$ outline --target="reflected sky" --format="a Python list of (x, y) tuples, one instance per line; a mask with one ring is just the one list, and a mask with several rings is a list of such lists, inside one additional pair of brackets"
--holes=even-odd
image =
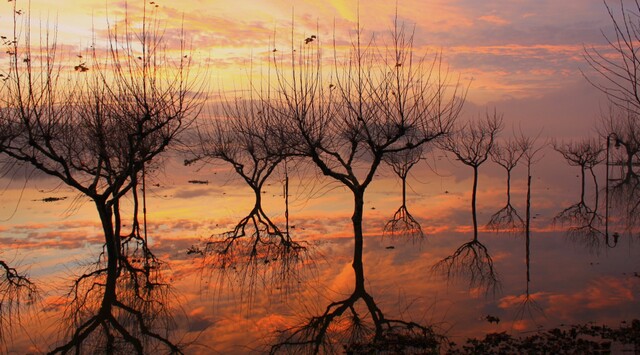
[[(594, 321), (614, 325), (637, 313), (640, 290), (637, 226), (626, 224), (623, 206), (612, 205), (610, 231), (621, 236), (614, 248), (602, 241), (602, 222), (598, 220), (591, 235), (581, 235), (581, 226), (557, 220), (560, 212), (580, 201), (580, 170), (567, 165), (559, 154), (547, 147), (541, 160), (533, 166), (532, 195), (532, 230), (528, 271), (523, 233), (495, 233), (484, 226), (506, 202), (505, 170), (493, 163), (481, 165), (478, 195), (480, 238), (491, 255), (501, 285), (494, 294), (470, 282), (466, 276), (447, 278), (433, 270), (434, 264), (450, 255), (473, 235), (470, 207), (472, 177), (469, 169), (436, 149), (408, 174), (406, 206), (427, 235), (423, 241), (381, 238), (383, 227), (402, 203), (401, 181), (387, 166), (380, 169), (365, 197), (364, 235), (364, 262), (367, 289), (385, 314), (429, 325), (455, 342), (501, 330), (517, 334), (564, 324)], [(173, 340), (190, 344), (187, 353), (240, 352), (268, 349), (278, 331), (324, 311), (328, 303), (348, 297), (353, 289), (351, 195), (344, 187), (320, 177), (314, 167), (299, 165), (291, 171), (289, 221), (292, 235), (311, 244), (313, 258), (289, 284), (256, 283), (251, 291), (241, 287), (246, 284), (216, 270), (205, 269), (193, 246), (233, 228), (253, 207), (252, 191), (225, 164), (183, 166), (184, 157), (173, 152), (147, 180), (149, 248), (169, 266), (165, 276), (173, 287)], [(494, 106), (505, 115), (505, 137), (516, 130), (556, 140), (593, 134), (594, 123), (601, 115), (604, 97), (584, 80), (580, 71), (590, 72), (582, 57), (585, 47), (603, 48), (609, 20), (601, 2), (520, 0), (517, 5), (503, 1), (399, 1), (397, 18), (415, 27), (415, 49), (428, 51), (441, 50), (451, 71), (470, 84), (463, 120)], [(3, 258), (28, 272), (43, 291), (37, 304), (21, 313), (19, 326), (14, 329), (6, 349), (18, 353), (45, 352), (63, 340), (68, 329), (61, 329), (59, 321), (69, 302), (66, 292), (76, 276), (102, 253), (102, 234), (92, 202), (55, 181), (31, 171), (19, 169), (1, 178), (0, 230)], [(335, 0), (322, 2), (273, 0), (264, 2), (236, 1), (232, 7), (219, 2), (205, 6), (199, 1), (138, 3), (125, 5), (134, 14), (145, 4), (167, 21), (166, 44), (177, 37), (179, 27), (167, 20), (180, 18), (197, 58), (196, 67), (224, 89), (247, 81), (247, 63), (288, 45), (288, 30), (302, 38), (314, 32), (326, 46), (335, 37), (338, 50), (347, 46), (359, 14), (366, 31), (387, 31), (396, 13), (392, 2), (372, 1), (358, 8), (354, 2)], [(48, 2), (32, 0), (32, 19), (57, 18), (62, 52), (73, 60), (87, 51), (93, 25), (98, 39), (105, 33), (104, 16), (117, 23), (123, 19), (125, 3), (63, 2), (52, 8)], [(284, 172), (279, 168), (262, 189), (264, 210), (277, 226), (285, 225), (283, 189)], [(527, 177), (522, 163), (514, 169), (511, 184), (511, 205), (524, 217)], [(587, 180), (586, 204), (603, 214), (602, 192), (596, 205), (593, 183)], [(125, 199), (123, 216), (131, 212), (133, 202)], [(605, 171), (600, 165), (595, 170), (601, 182)], [(0, 23), (6, 29), (11, 17), (0, 17)]]
[[(391, 170), (383, 167), (366, 198), (364, 263), (367, 288), (387, 314), (430, 325), (456, 342), (488, 332), (505, 331), (515, 334), (567, 324), (593, 321), (614, 325), (637, 313), (640, 290), (637, 240), (615, 224), (609, 228), (623, 235), (615, 248), (590, 248), (566, 235), (567, 227), (553, 221), (558, 212), (580, 200), (579, 169), (563, 164), (555, 151), (544, 149), (545, 159), (533, 166), (531, 258), (528, 308), (523, 307), (527, 288), (524, 236), (520, 233), (496, 233), (484, 228), (491, 215), (502, 207), (506, 200), (505, 173), (493, 162), (481, 166), (478, 199), (479, 236), (492, 256), (501, 285), (495, 294), (479, 288), (471, 288), (464, 278), (448, 279), (432, 270), (433, 265), (472, 237), (470, 204), (471, 178), (468, 170), (436, 151), (431, 158), (431, 168), (422, 162), (411, 171), (408, 180), (407, 206), (427, 234), (424, 242), (380, 237), (383, 226), (401, 203), (401, 182)], [(175, 296), (176, 339), (194, 342), (187, 352), (266, 350), (276, 331), (290, 326), (306, 316), (321, 313), (327, 303), (346, 297), (353, 288), (352, 247), (350, 216), (352, 208), (349, 192), (317, 178), (311, 169), (291, 180), (290, 222), (293, 236), (313, 243), (315, 260), (288, 287), (259, 287), (251, 294), (227, 279), (221, 288), (219, 274), (203, 269), (197, 255), (188, 255), (187, 249), (212, 234), (221, 233), (233, 227), (252, 207), (252, 191), (222, 166), (183, 167), (178, 157), (168, 160), (164, 171), (156, 175), (148, 191), (150, 248), (170, 266), (169, 276)], [(101, 250), (99, 230), (90, 201), (74, 200), (74, 193), (45, 179), (33, 179), (23, 191), (21, 181), (10, 182), (3, 194), (2, 216), (7, 219), (19, 200), (19, 207), (11, 219), (3, 223), (0, 238), (8, 247), (3, 254), (17, 261), (45, 292), (40, 306), (25, 313), (21, 330), (17, 330), (9, 348), (19, 352), (28, 349), (45, 351), (58, 336), (57, 320), (67, 304), (59, 298), (81, 266), (94, 261)], [(265, 212), (281, 227), (284, 223), (284, 201), (282, 195), (282, 171), (274, 174), (263, 192)], [(524, 165), (513, 170), (511, 203), (524, 216), (526, 185)], [(594, 200), (593, 186), (587, 185), (586, 201)], [(64, 200), (43, 203), (42, 198), (69, 196)], [(497, 317), (500, 323), (488, 322), (486, 316)], [(205, 184), (192, 184), (189, 180), (209, 181)]]

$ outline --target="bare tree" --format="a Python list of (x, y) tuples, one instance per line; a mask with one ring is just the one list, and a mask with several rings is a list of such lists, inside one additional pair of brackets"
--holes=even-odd
[(526, 289), (524, 297), (516, 313), (516, 319), (522, 319), (526, 315), (533, 319), (538, 312), (544, 315), (542, 307), (531, 297), (530, 290), (530, 285), (531, 279), (530, 275), (531, 243), (531, 202), (532, 166), (536, 163), (541, 160), (543, 156), (538, 156), (546, 144), (537, 145), (539, 134), (534, 137), (526, 136), (521, 132), (516, 141), (522, 154), (521, 157), (524, 161), (527, 167), (527, 182), (526, 209), (524, 230), (525, 236), (525, 251), (526, 273)]
[(486, 113), (484, 120), (473, 121), (461, 128), (441, 142), (441, 147), (445, 150), (454, 154), (457, 160), (463, 164), (473, 168), (473, 183), (471, 204), (474, 233), (474, 241), (478, 236), (478, 227), (477, 220), (476, 203), (479, 167), (489, 158), (490, 154), (494, 147), (496, 137), (502, 129), (503, 125), (502, 120), (502, 115), (498, 115), (494, 110), (494, 114)]
[(602, 154), (604, 150), (602, 146), (592, 139), (585, 139), (579, 142), (560, 143), (556, 142), (553, 143), (553, 148), (563, 156), (569, 165), (580, 167), (581, 171), (581, 193), (579, 202), (565, 209), (557, 215), (554, 219), (563, 223), (573, 223), (581, 225), (586, 225), (594, 214), (594, 210), (585, 203), (585, 181), (586, 175), (585, 171), (589, 171), (592, 177), (596, 193), (595, 202), (597, 207), (598, 195), (598, 187), (597, 180), (593, 168), (603, 160)]
[(634, 113), (630, 110), (622, 110), (611, 107), (608, 115), (602, 119), (598, 128), (599, 135), (607, 142), (607, 153), (610, 153), (612, 144), (619, 151), (623, 151), (614, 159), (607, 157), (609, 165), (620, 165), (622, 172), (618, 184), (623, 184), (628, 182), (639, 175), (634, 171), (634, 166), (638, 158), (640, 151), (640, 116)]
[(637, 46), (640, 41), (640, 3), (636, 1), (629, 3), (619, 0), (619, 11), (614, 10), (605, 0), (604, 4), (612, 23), (614, 35), (603, 35), (608, 45), (607, 50), (600, 50), (593, 46), (584, 50), (584, 56), (590, 67), (597, 73), (593, 79), (583, 73), (587, 80), (607, 96), (610, 102), (624, 110), (629, 110), (635, 115), (640, 114), (640, 94), (638, 90), (640, 83), (640, 58), (637, 54), (638, 50)]
[(384, 160), (392, 169), (397, 176), (401, 179), (402, 189), (402, 204), (394, 214), (393, 218), (386, 222), (383, 231), (383, 236), (398, 237), (408, 237), (414, 241), (424, 238), (424, 234), (420, 223), (408, 212), (406, 204), (406, 181), (409, 171), (422, 159), (423, 145), (419, 147), (386, 155)]
[(511, 172), (517, 165), (524, 153), (517, 141), (512, 140), (508, 140), (503, 144), (496, 144), (490, 153), (491, 159), (506, 170), (507, 174), (506, 184), (507, 188), (506, 194), (507, 198), (506, 206), (501, 209), (492, 215), (486, 227), (499, 231), (504, 229), (515, 232), (522, 230), (525, 223), (511, 203)]
[[(138, 223), (138, 203), (137, 190), (146, 165), (155, 162), (197, 114), (200, 92), (189, 72), (189, 57), (182, 42), (180, 55), (175, 61), (165, 55), (161, 28), (158, 21), (148, 17), (146, 11), (141, 15), (142, 30), (133, 31), (127, 15), (124, 27), (109, 27), (106, 52), (102, 52), (97, 42), (93, 44), (89, 63), (82, 62), (73, 69), (57, 61), (55, 36), (48, 32), (41, 34), (39, 46), (31, 46), (31, 25), (27, 16), (22, 30), (16, 17), (9, 60), (7, 84), (2, 94), (2, 102), (11, 124), (18, 132), (4, 149), (4, 154), (18, 161), (25, 162), (76, 190), (93, 201), (100, 219), (104, 236), (104, 251), (90, 270), (78, 277), (69, 294), (72, 301), (68, 313), (71, 324), (65, 324), (70, 340), (53, 349), (53, 353), (81, 352), (83, 348), (100, 349), (110, 352), (127, 350), (142, 354), (148, 343), (156, 344), (171, 352), (180, 352), (179, 348), (157, 331), (159, 316), (153, 306), (141, 312), (137, 304), (155, 304), (158, 300), (155, 293), (166, 294), (166, 285), (161, 281), (159, 263), (146, 244), (146, 228)], [(132, 196), (131, 217), (125, 217), (124, 196)], [(123, 222), (133, 221), (131, 231), (123, 231)]]
[(201, 130), (200, 146), (201, 150), (195, 159), (217, 159), (230, 164), (234, 170), (251, 189), (254, 195), (254, 204), (249, 213), (231, 230), (209, 238), (202, 249), (193, 249), (204, 256), (204, 268), (218, 271), (225, 277), (231, 275), (236, 276), (251, 295), (255, 289), (258, 277), (268, 285), (281, 287), (293, 279), (303, 262), (309, 259), (306, 244), (294, 241), (289, 233), (289, 229), (281, 230), (264, 211), (262, 205), (263, 187), (277, 167), (286, 159), (292, 157), (292, 148), (293, 142), (267, 101), (250, 99), (227, 100), (221, 104), (221, 112), (213, 123), (208, 123), (209, 127)]
[[(612, 115), (608, 123), (603, 124), (606, 131), (600, 133), (607, 138), (607, 148), (610, 138), (615, 138), (616, 146), (623, 146), (626, 152), (626, 173), (620, 184), (614, 185), (612, 189), (613, 194), (612, 198), (619, 201), (621, 209), (626, 212), (627, 230), (636, 223), (638, 214), (637, 210), (640, 203), (640, 180), (634, 170), (634, 166), (640, 158), (638, 151), (638, 116), (640, 112), (640, 94), (638, 90), (640, 82), (640, 58), (638, 54), (638, 43), (640, 39), (640, 2), (636, 1), (628, 3), (621, 0), (617, 9), (605, 2), (605, 6), (612, 25), (613, 35), (603, 34), (608, 46), (603, 51), (593, 47), (584, 49), (584, 57), (589, 65), (596, 73), (591, 77), (584, 72), (586, 79), (607, 96), (612, 105), (618, 107), (621, 113)], [(608, 238), (608, 229), (609, 195), (607, 201), (606, 221), (607, 225), (605, 234)]]
[(445, 139), (440, 143), (443, 149), (452, 153), (462, 163), (473, 168), (473, 184), (471, 206), (474, 231), (472, 240), (461, 245), (454, 253), (435, 264), (433, 270), (443, 274), (449, 279), (461, 277), (468, 278), (470, 287), (484, 287), (487, 291), (495, 290), (499, 283), (498, 277), (493, 265), (493, 261), (488, 250), (478, 239), (478, 232), (476, 208), (476, 199), (478, 180), (478, 169), (488, 159), (495, 142), (496, 137), (502, 128), (502, 117), (494, 111), (493, 115), (487, 112), (484, 119), (472, 121)]
[(316, 353), (333, 347), (330, 325), (340, 319), (349, 319), (358, 324), (366, 322), (355, 305), (360, 301), (364, 302), (364, 312), (371, 317), (370, 330), (360, 333), (346, 344), (388, 344), (403, 336), (419, 347), (430, 348), (432, 336), (430, 328), (405, 321), (386, 318), (366, 289), (363, 262), (363, 223), (365, 194), (385, 156), (414, 148), (447, 135), (460, 112), (465, 97), (457, 84), (451, 85), (446, 74), (442, 72), (440, 54), (435, 55), (433, 61), (413, 55), (413, 36), (397, 23), (391, 39), (392, 46), (378, 50), (374, 42), (363, 43), (363, 36), (359, 28), (347, 58), (342, 60), (335, 49), (336, 74), (326, 83), (321, 68), (321, 58), (317, 36), (310, 37), (297, 48), (292, 48), (291, 71), (283, 70), (285, 63), (276, 59), (279, 84), (278, 107), (288, 127), (293, 127), (300, 143), (298, 153), (312, 161), (322, 174), (344, 185), (352, 194), (354, 205), (352, 218), (354, 242), (353, 268), (355, 275), (354, 291), (346, 299), (332, 302), (321, 316), (311, 318), (307, 323), (292, 328), (283, 333), (280, 341), (272, 348), (272, 352), (283, 350)]

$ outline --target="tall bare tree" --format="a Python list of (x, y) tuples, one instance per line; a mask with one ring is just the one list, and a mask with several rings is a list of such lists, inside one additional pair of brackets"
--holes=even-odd
[[(109, 26), (106, 47), (94, 42), (89, 60), (72, 67), (59, 60), (55, 35), (48, 32), (39, 34), (40, 42), (34, 47), (28, 13), (21, 29), (20, 19), (16, 17), (7, 70), (8, 80), (2, 95), (2, 105), (17, 133), (5, 147), (4, 154), (18, 161), (25, 162), (44, 173), (59, 180), (92, 200), (100, 218), (104, 240), (104, 250), (95, 265), (75, 281), (69, 296), (72, 301), (68, 313), (71, 323), (65, 326), (70, 339), (54, 349), (53, 353), (81, 352), (84, 347), (112, 352), (129, 350), (141, 354), (149, 343), (159, 344), (172, 353), (181, 351), (161, 331), (157, 309), (146, 308), (147, 313), (141, 312), (135, 303), (165, 305), (157, 299), (166, 294), (167, 285), (162, 282), (160, 264), (146, 244), (146, 229), (138, 223), (138, 204), (137, 189), (146, 165), (157, 162), (159, 157), (194, 118), (198, 111), (200, 90), (189, 71), (190, 60), (184, 42), (179, 43), (180, 55), (174, 60), (166, 55), (160, 23), (144, 11), (141, 16), (141, 30), (132, 30), (131, 18), (128, 14), (122, 27)], [(128, 217), (123, 202), (124, 196), (132, 196), (134, 202)], [(123, 222), (133, 221), (131, 230), (123, 231)], [(87, 302), (98, 297), (100, 302)]]
[(542, 307), (538, 305), (531, 295), (530, 292), (531, 273), (530, 275), (531, 245), (531, 198), (532, 176), (532, 166), (543, 158), (541, 153), (546, 144), (536, 144), (540, 134), (534, 137), (528, 136), (520, 132), (520, 135), (515, 139), (522, 153), (521, 157), (526, 165), (527, 169), (527, 183), (526, 206), (524, 230), (525, 238), (525, 252), (526, 274), (526, 288), (523, 300), (520, 305), (517, 311), (516, 318), (522, 319), (526, 315), (533, 319), (537, 313), (544, 314)]
[(607, 96), (610, 102), (624, 110), (629, 110), (635, 115), (640, 114), (640, 93), (638, 89), (640, 85), (640, 58), (637, 54), (640, 41), (640, 2), (627, 2), (619, 0), (619, 9), (615, 9), (605, 1), (605, 7), (613, 26), (613, 35), (602, 34), (608, 45), (605, 49), (599, 49), (594, 46), (584, 49), (584, 56), (589, 65), (596, 73), (593, 77), (585, 74), (586, 79)]
[[(638, 145), (638, 116), (640, 112), (640, 58), (638, 54), (638, 44), (640, 40), (640, 1), (627, 2), (621, 0), (614, 5), (605, 1), (605, 7), (610, 19), (613, 33), (609, 35), (602, 33), (608, 45), (603, 49), (599, 49), (594, 46), (584, 49), (584, 57), (595, 74), (584, 72), (585, 78), (608, 97), (609, 101), (620, 110), (621, 114), (612, 115), (611, 122), (603, 125), (606, 131), (600, 133), (608, 139), (615, 138), (616, 145), (624, 147), (626, 154), (626, 173), (621, 183), (614, 185), (612, 190), (614, 199), (618, 200), (626, 213), (627, 229), (631, 230), (638, 220), (638, 206), (640, 206), (640, 179), (634, 170), (634, 166), (640, 159), (637, 149)], [(608, 228), (609, 196), (607, 196), (607, 229), (605, 233), (608, 238)], [(615, 115), (623, 119), (612, 119)]]
[(374, 41), (364, 42), (364, 36), (359, 27), (350, 51), (344, 59), (334, 50), (335, 72), (328, 83), (321, 69), (322, 60), (316, 36), (309, 37), (297, 48), (292, 48), (291, 70), (286, 70), (285, 63), (277, 60), (279, 85), (278, 108), (300, 143), (298, 153), (312, 161), (322, 174), (344, 185), (351, 193), (354, 205), (352, 218), (354, 246), (352, 267), (355, 275), (354, 291), (344, 300), (332, 302), (321, 316), (310, 319), (308, 323), (289, 329), (272, 349), (315, 353), (332, 346), (330, 325), (348, 312), (348, 319), (361, 323), (365, 321), (354, 306), (360, 301), (364, 302), (365, 312), (372, 318), (371, 332), (362, 332), (357, 342), (383, 344), (407, 332), (425, 340), (424, 346), (428, 346), (429, 328), (420, 328), (410, 322), (386, 318), (366, 289), (363, 262), (363, 223), (365, 194), (385, 156), (414, 148), (447, 135), (461, 110), (465, 93), (456, 82), (452, 84), (442, 68), (440, 54), (436, 54), (431, 61), (413, 54), (413, 33), (405, 31), (403, 26), (397, 23), (388, 47), (378, 47)]

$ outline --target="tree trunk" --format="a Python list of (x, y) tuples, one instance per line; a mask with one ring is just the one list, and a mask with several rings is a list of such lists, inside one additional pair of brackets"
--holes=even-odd
[(364, 191), (359, 189), (353, 190), (354, 198), (354, 210), (352, 220), (354, 231), (354, 253), (352, 266), (355, 273), (355, 287), (354, 294), (364, 294), (365, 290), (364, 283), (365, 277), (364, 279), (363, 261), (362, 257), (363, 253), (363, 229), (362, 225), (363, 221), (364, 197)]
[(255, 202), (254, 207), (252, 211), (252, 213), (257, 213), (261, 208), (261, 186), (255, 186), (257, 187), (252, 187), (254, 191), (255, 198)]
[(506, 180), (507, 188), (507, 205), (510, 205), (510, 188), (511, 174), (511, 170), (509, 169), (507, 169), (507, 182)]
[(105, 285), (105, 290), (100, 311), (103, 316), (110, 315), (112, 306), (117, 299), (116, 292), (116, 288), (118, 272), (118, 267), (120, 260), (120, 241), (119, 236), (115, 234), (112, 221), (113, 213), (112, 208), (107, 206), (106, 202), (96, 199), (95, 203), (99, 214), (103, 229), (105, 240), (105, 244), (107, 252), (107, 277)]
[(402, 207), (405, 207), (406, 209), (406, 176), (405, 174), (402, 178)]
[(530, 280), (530, 271), (529, 267), (530, 255), (530, 223), (531, 217), (530, 213), (531, 201), (531, 176), (528, 172), (527, 192), (526, 203), (526, 225), (525, 229), (526, 245), (526, 252), (527, 274), (527, 291), (528, 289), (528, 283)]
[(581, 198), (580, 202), (583, 204), (584, 204), (585, 192), (585, 171), (584, 173), (585, 168), (583, 167), (582, 166), (581, 173)]
[(477, 192), (478, 176), (478, 167), (474, 165), (474, 176), (472, 194), (472, 214), (474, 233), (474, 240), (475, 242), (478, 238), (477, 214), (476, 209), (476, 196)]

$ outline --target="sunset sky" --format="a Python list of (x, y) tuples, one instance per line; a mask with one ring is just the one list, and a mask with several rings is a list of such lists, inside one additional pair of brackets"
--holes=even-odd
[[(441, 53), (451, 75), (470, 87), (462, 119), (470, 119), (492, 109), (504, 114), (504, 138), (519, 130), (532, 135), (542, 131), (541, 145), (546, 138), (571, 139), (595, 136), (596, 123), (607, 110), (607, 98), (584, 79), (596, 77), (583, 56), (586, 48), (608, 49), (603, 34), (611, 33), (612, 24), (602, 0), (397, 0), (325, 0), (178, 0), (129, 1), (89, 0), (81, 1), (17, 0), (18, 20), (30, 17), (32, 26), (54, 28), (61, 53), (74, 61), (87, 52), (94, 36), (101, 42), (108, 24), (113, 25), (124, 19), (125, 9), (134, 20), (144, 10), (161, 19), (169, 47), (182, 31), (192, 49), (193, 64), (206, 76), (210, 90), (246, 83), (251, 62), (277, 50), (286, 51), (291, 42), (300, 42), (314, 34), (330, 57), (334, 40), (342, 46), (351, 42), (358, 20), (366, 32), (382, 39), (393, 27), (395, 18), (415, 31), (414, 47), (418, 53)], [(505, 275), (506, 291), (494, 304), (486, 306), (464, 285), (451, 286), (447, 280), (424, 280), (431, 265), (465, 242), (471, 231), (469, 206), (472, 170), (437, 151), (419, 171), (409, 175), (408, 209), (420, 219), (429, 238), (426, 244), (399, 243), (388, 249), (389, 240), (376, 238), (401, 201), (399, 179), (388, 170), (380, 169), (365, 199), (368, 267), (380, 275), (371, 279), (386, 305), (397, 303), (398, 293), (406, 292), (407, 300), (447, 302), (431, 316), (445, 318), (451, 299), (469, 303), (452, 311), (454, 320), (463, 325), (460, 335), (481, 324), (483, 330), (497, 330), (482, 320), (468, 323), (468, 309), (482, 316), (511, 308), (522, 299), (524, 268), (522, 239), (500, 237), (483, 230), (482, 235), (497, 252), (494, 258)], [(246, 340), (245, 312), (213, 308), (209, 295), (201, 296), (207, 282), (186, 250), (204, 237), (227, 231), (251, 210), (254, 196), (228, 165), (184, 166), (182, 156), (168, 151), (166, 161), (148, 180), (150, 245), (161, 259), (171, 260), (171, 272), (186, 301), (185, 312), (203, 327), (188, 330), (209, 336), (223, 346)], [(548, 146), (543, 160), (536, 161), (533, 174), (534, 252), (541, 262), (534, 264), (532, 293), (550, 309), (554, 321), (591, 320), (591, 313), (583, 316), (585, 302), (597, 319), (615, 318), (636, 311), (639, 286), (636, 280), (615, 272), (637, 266), (637, 245), (627, 254), (619, 249), (611, 252), (612, 265), (594, 266), (595, 256), (580, 248), (567, 248), (553, 216), (579, 198), (579, 168), (569, 166)], [(99, 255), (103, 240), (93, 202), (57, 181), (27, 172), (30, 181), (23, 183), (22, 170), (14, 176), (0, 175), (5, 190), (0, 191), (0, 240), (8, 257), (30, 267), (30, 274), (45, 284), (67, 282), (74, 269)], [(351, 289), (352, 200), (348, 190), (314, 174), (292, 178), (291, 213), (296, 234), (325, 241), (320, 247), (330, 261), (317, 272), (335, 294)], [(478, 196), (482, 225), (505, 203), (505, 170), (490, 163), (483, 165)], [(283, 173), (277, 169), (262, 191), (266, 208), (277, 224), (283, 225)], [(524, 163), (514, 170), (512, 189), (515, 207), (523, 212), (527, 185)], [(11, 36), (15, 0), (0, 4), (0, 36)], [(255, 337), (284, 321), (267, 313), (254, 316)], [(57, 324), (53, 295), (42, 302), (51, 308), (47, 321)], [(255, 308), (282, 307), (282, 315), (291, 310), (278, 303), (261, 306)], [(610, 0), (611, 9), (618, 14), (620, 1)], [(54, 196), (61, 199), (46, 205), (43, 199)], [(19, 346), (29, 347), (34, 340), (25, 338)], [(7, 53), (1, 51), (0, 63), (8, 63)], [(589, 179), (588, 203), (594, 200)], [(208, 182), (201, 184), (188, 183), (190, 178)], [(51, 324), (42, 337), (55, 328)], [(47, 345), (50, 339), (35, 340)], [(502, 322), (504, 330), (512, 323)]]
[[(506, 122), (531, 131), (543, 129), (550, 135), (574, 137), (592, 134), (593, 123), (606, 108), (606, 99), (586, 82), (580, 70), (591, 73), (583, 57), (584, 47), (606, 48), (602, 32), (610, 33), (611, 25), (604, 3), (598, 0), (520, 0), (516, 1), (432, 0), (406, 0), (397, 2), (397, 18), (408, 26), (415, 26), (415, 46), (421, 51), (441, 51), (452, 73), (459, 75), (464, 83), (471, 82), (465, 114), (472, 116), (490, 107), (504, 113)], [(362, 27), (381, 36), (392, 28), (396, 9), (394, 2), (381, 0), (369, 1), (341, 0), (315, 1), (269, 0), (206, 1), (200, 0), (171, 1), (160, 0), (146, 3), (147, 11), (155, 11), (164, 22), (169, 34), (179, 28), (183, 18), (186, 37), (192, 44), (196, 61), (213, 63), (208, 70), (213, 87), (246, 79), (248, 63), (252, 57), (259, 57), (271, 50), (274, 34), (278, 43), (288, 43), (294, 20), (295, 42), (315, 33), (325, 48), (330, 49), (335, 30), (336, 41), (349, 41), (359, 15)], [(81, 53), (90, 44), (93, 25), (99, 34), (109, 17), (112, 24), (122, 17), (126, 2), (100, 0), (55, 2), (31, 0), (31, 23), (58, 23), (58, 41)], [(144, 2), (130, 1), (127, 6), (130, 14), (140, 14)], [(8, 25), (11, 3), (5, 3), (1, 22)], [(26, 10), (27, 2), (18, 2), (18, 8)], [(618, 2), (612, 0), (613, 9), (617, 10)]]

